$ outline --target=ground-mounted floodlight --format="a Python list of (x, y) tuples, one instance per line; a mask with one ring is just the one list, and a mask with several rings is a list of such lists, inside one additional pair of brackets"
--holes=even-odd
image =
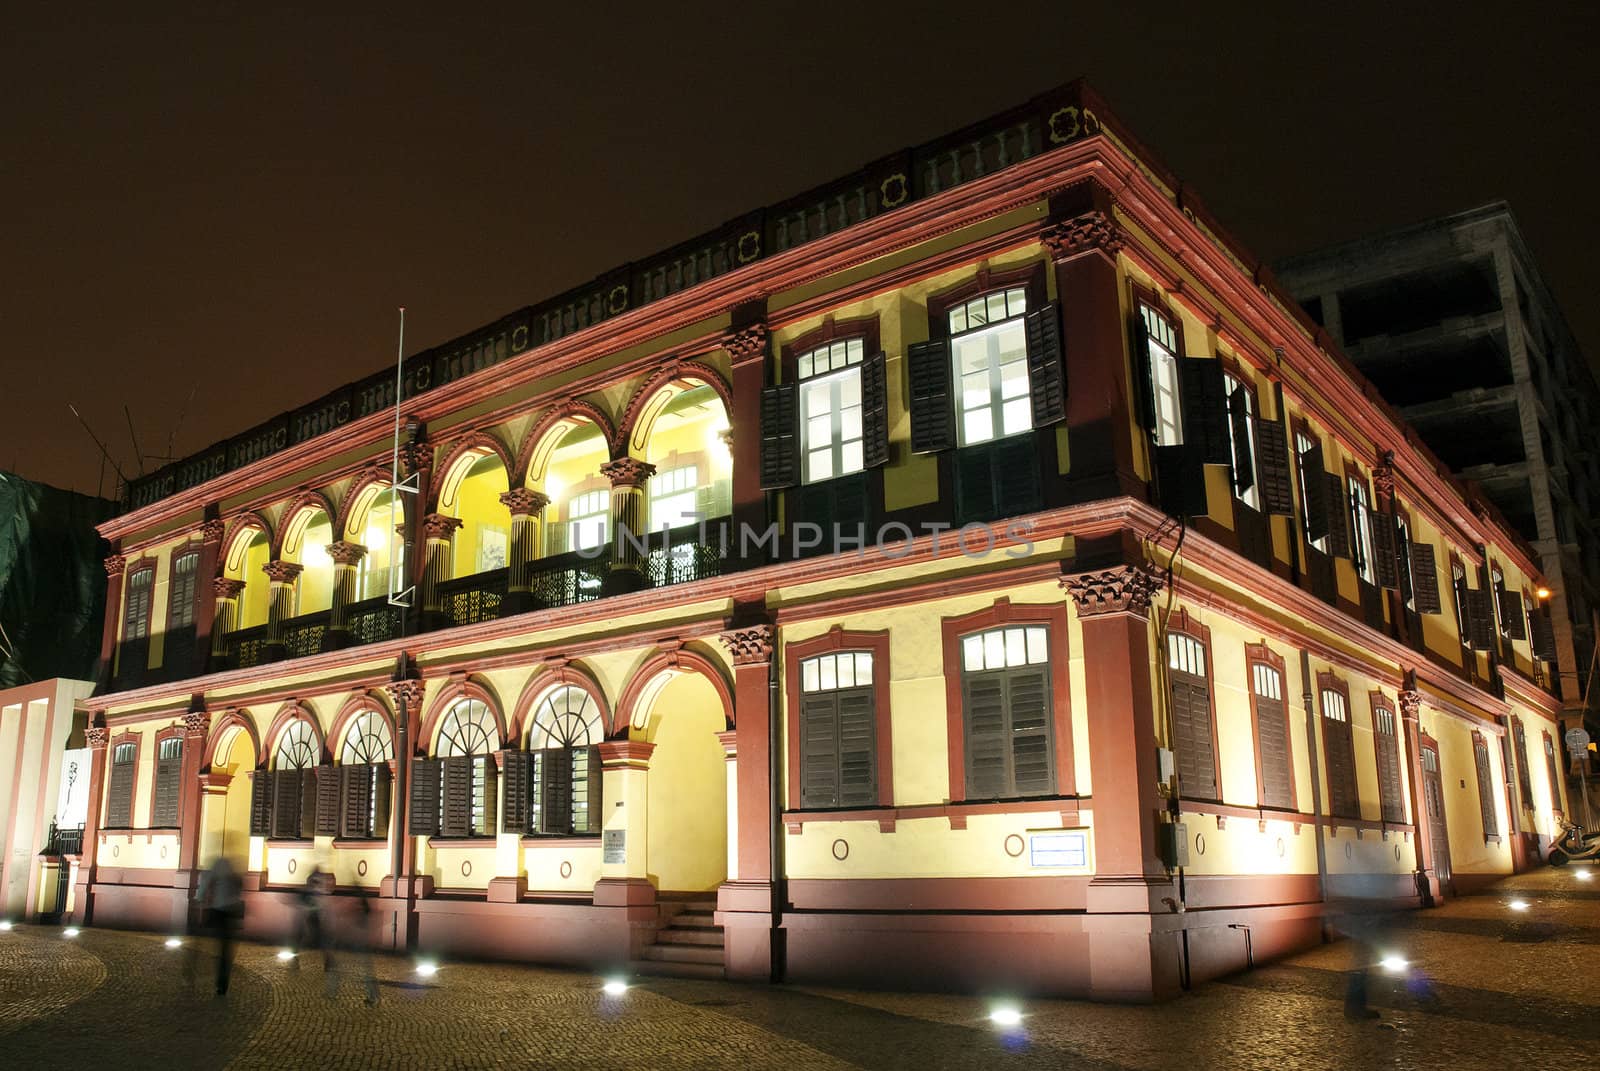
[(281, 962), (288, 962), (295, 958), (296, 953), (289, 949), (280, 949), (276, 954), (276, 958)]
[(429, 960), (425, 960), (417, 963), (415, 969), (418, 975), (425, 978), (430, 978), (435, 976), (438, 972), (439, 966), (435, 961)]
[(623, 980), (613, 978), (606, 980), (602, 986), (602, 991), (606, 996), (615, 997), (620, 996), (626, 993), (629, 987)]
[(176, 949), (181, 947), (182, 943), (181, 939), (174, 936), (166, 939), (164, 943), (165, 947), (169, 949)]
[(67, 927), (62, 932), (62, 936), (66, 938), (75, 938), (79, 936), (80, 930), (76, 927)]
[(1395, 953), (1388, 953), (1383, 956), (1378, 965), (1389, 974), (1403, 974), (1410, 965), (1406, 959)]
[(1013, 1027), (1021, 1024), (1023, 1017), (1022, 1012), (1016, 1006), (1007, 1004), (997, 1006), (992, 1009), (989, 1016), (991, 1022), (998, 1026), (1005, 1027)]
[(1513, 911), (1522, 912), (1527, 911), (1531, 906), (1527, 901), (1519, 899), (1513, 899), (1506, 906)]

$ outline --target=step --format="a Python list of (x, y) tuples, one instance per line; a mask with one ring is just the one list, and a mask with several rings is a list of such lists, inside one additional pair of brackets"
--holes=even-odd
[(658, 944), (698, 945), (722, 947), (725, 943), (721, 928), (681, 928), (673, 926), (658, 931), (655, 941)]
[(636, 960), (628, 964), (630, 972), (636, 975), (647, 975), (719, 980), (724, 979), (726, 973), (720, 962), (716, 964), (651, 960)]
[(720, 967), (724, 961), (724, 950), (721, 946), (709, 947), (694, 945), (656, 944), (645, 947), (640, 953), (645, 960), (714, 964)]
[(682, 911), (665, 917), (665, 921), (670, 925), (705, 928), (717, 926), (714, 913), (710, 912), (690, 911)]

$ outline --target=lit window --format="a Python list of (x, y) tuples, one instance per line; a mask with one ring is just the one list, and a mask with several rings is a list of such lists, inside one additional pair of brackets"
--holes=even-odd
[(1178, 343), (1175, 326), (1169, 320), (1148, 306), (1141, 304), (1139, 310), (1147, 331), (1151, 381), (1156, 419), (1155, 436), (1157, 445), (1169, 446), (1182, 444), (1182, 417), (1177, 358)]
[(609, 539), (610, 497), (609, 492), (602, 489), (578, 495), (571, 500), (568, 507), (569, 546), (575, 550), (586, 550), (603, 547)]
[(1045, 795), (1056, 790), (1048, 629), (1043, 626), (1007, 626), (961, 637), (961, 675), (965, 729), (965, 754), (966, 798), (990, 799)]
[[(1251, 391), (1236, 377), (1230, 374), (1224, 374), (1224, 382), (1230, 405), (1242, 405), (1247, 418), (1244, 422), (1244, 443), (1237, 442), (1235, 436), (1235, 423), (1230, 419), (1228, 423), (1230, 450), (1230, 462), (1242, 455), (1251, 459), (1251, 465), (1256, 455), (1254, 440), (1254, 400)], [(1250, 508), (1260, 510), (1259, 475), (1246, 488), (1240, 491), (1235, 481), (1234, 486), (1235, 496)]]
[(800, 381), (802, 447), (805, 467), (804, 482), (813, 483), (860, 471), (864, 468), (863, 445), (863, 420), (860, 365), (864, 355), (864, 341), (858, 338), (833, 342), (801, 355), (798, 361), (798, 377)]
[(872, 653), (863, 651), (846, 651), (815, 656), (800, 662), (802, 692), (799, 715), (800, 740), (801, 806), (806, 807), (870, 806), (877, 802), (876, 771), (876, 708), (874, 703)]
[(1027, 362), (1026, 334), (1022, 317), (1026, 310), (1026, 291), (1022, 288), (1014, 288), (975, 298), (948, 311), (955, 374), (959, 394), (958, 413), (960, 445), (973, 445), (1026, 432), (1032, 428), (1032, 408)]
[(1361, 579), (1369, 583), (1375, 583), (1374, 542), (1368, 489), (1365, 481), (1356, 476), (1349, 476), (1347, 480), (1349, 496), (1349, 508), (1356, 545), (1356, 556), (1355, 565)]
[(274, 768), (281, 770), (305, 770), (316, 765), (317, 746), (311, 725), (306, 720), (295, 720), (285, 728), (279, 738), (275, 754)]
[[(440, 808), (446, 830), (474, 836), (490, 835), (494, 832), (487, 818), (491, 805), (490, 794), (494, 789), (488, 770), (494, 761), (491, 753), (499, 748), (498, 732), (489, 709), (478, 699), (462, 699), (446, 712), (440, 726), (437, 754), (444, 760)], [(466, 798), (468, 813), (461, 814), (461, 798), (449, 790), (458, 780), (469, 786)]]
[(601, 804), (602, 781), (597, 746), (605, 737), (600, 710), (586, 690), (564, 684), (547, 693), (535, 706), (528, 742), (529, 782), (527, 832), (550, 835), (590, 834), (599, 832), (602, 817)]
[[(1300, 476), (1299, 487), (1301, 511), (1302, 518), (1306, 518), (1308, 524), (1311, 513), (1310, 506), (1310, 481), (1323, 478), (1320, 467), (1312, 465), (1310, 455), (1318, 446), (1317, 442), (1301, 431), (1295, 430), (1295, 451), (1299, 462)], [(1314, 539), (1307, 537), (1309, 545), (1323, 553), (1328, 553), (1328, 536), (1324, 535)]]
[(650, 504), (649, 508), (650, 526), (653, 530), (670, 529), (696, 523), (699, 469), (697, 465), (685, 465), (658, 473), (649, 480)]

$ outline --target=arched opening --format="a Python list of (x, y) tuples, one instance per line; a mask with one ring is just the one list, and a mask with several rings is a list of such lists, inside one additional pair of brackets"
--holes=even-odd
[(702, 383), (674, 381), (662, 387), (644, 407), (634, 441), (642, 441), (644, 459), (657, 469), (648, 484), (647, 514), (650, 531), (677, 528), (694, 523), (696, 517), (706, 520), (723, 517), (731, 512), (732, 455), (725, 434), (731, 426), (721, 397), (712, 386)]
[(548, 449), (536, 453), (529, 471), (530, 485), (548, 496), (549, 502), (545, 509), (544, 555), (549, 556), (577, 550), (592, 550), (605, 547), (610, 541), (611, 487), (600, 469), (611, 457), (603, 431), (592, 422), (575, 418), (570, 423), (552, 430), (547, 437)]
[(463, 697), (455, 701), (440, 719), (433, 752), (440, 766), (438, 779), (440, 787), (438, 822), (442, 834), (447, 837), (493, 837), (497, 831), (498, 780), (494, 752), (500, 750), (500, 734), (494, 714), (482, 699)]
[(298, 509), (285, 528), (281, 559), (301, 564), (302, 570), (294, 584), (294, 600), (290, 608), (291, 616), (316, 613), (330, 609), (332, 602), (335, 567), (327, 548), (334, 540), (332, 522), (326, 510), (320, 507), (309, 506)]
[(251, 774), (257, 764), (257, 756), (249, 734), (241, 727), (235, 726), (226, 730), (214, 753), (205, 792), (199, 862), (202, 867), (208, 867), (220, 858), (227, 858), (240, 874), (248, 869), (250, 832)]
[(264, 625), (267, 621), (270, 602), (269, 582), (263, 570), (270, 558), (270, 542), (267, 532), (258, 528), (252, 528), (241, 533), (234, 539), (225, 562), (225, 577), (243, 582), (244, 586), (238, 597), (238, 606), (234, 624), (238, 630)]
[(525, 831), (534, 836), (599, 836), (603, 819), (603, 782), (598, 746), (605, 738), (604, 715), (599, 705), (585, 689), (561, 682), (541, 694), (530, 710), (525, 744), (528, 762), (528, 804)]
[(336, 750), (340, 791), (339, 836), (354, 839), (384, 839), (388, 833), (391, 798), (390, 785), (391, 774), (390, 765), (394, 757), (393, 741), (387, 720), (375, 709), (364, 709), (351, 717)]
[(452, 537), (450, 571), (451, 577), (463, 577), (505, 568), (510, 560), (510, 517), (499, 497), (509, 489), (508, 474), (501, 456), (486, 448), (464, 454), (452, 465), (441, 484), (438, 511), (463, 521)]
[(647, 796), (647, 873), (660, 893), (702, 893), (714, 889), (728, 878), (728, 817), (727, 760), (718, 734), (727, 728), (722, 699), (710, 681), (698, 673), (666, 670), (646, 687), (629, 731), (631, 738), (655, 744), (650, 757)]
[[(359, 495), (346, 526), (343, 538), (367, 548), (357, 567), (355, 598), (359, 601), (387, 596), (391, 589), (391, 575), (395, 570), (404, 571), (404, 499), (388, 488), (373, 484)], [(406, 585), (403, 580), (394, 589), (403, 589)]]

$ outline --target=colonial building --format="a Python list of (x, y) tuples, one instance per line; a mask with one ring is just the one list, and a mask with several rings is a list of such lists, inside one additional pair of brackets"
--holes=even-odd
[(381, 371), (131, 486), (128, 511), (109, 523), (108, 687), (92, 699), (95, 799), (72, 909), (99, 925), (183, 926), (200, 869), (226, 855), (248, 872), (249, 931), (282, 934), (294, 891), (318, 865), (346, 892), (373, 895), (391, 945), (455, 954), (808, 981), (879, 982), (1145, 999), (1320, 939), (1327, 902), (1347, 895), (1418, 906), (1533, 862), (1563, 804), (1554, 766), (1551, 626), (1532, 552), (1451, 476), (1240, 248), (1080, 82), (643, 260), (403, 363), (399, 457), (408, 486), (392, 487), (395, 371)]

